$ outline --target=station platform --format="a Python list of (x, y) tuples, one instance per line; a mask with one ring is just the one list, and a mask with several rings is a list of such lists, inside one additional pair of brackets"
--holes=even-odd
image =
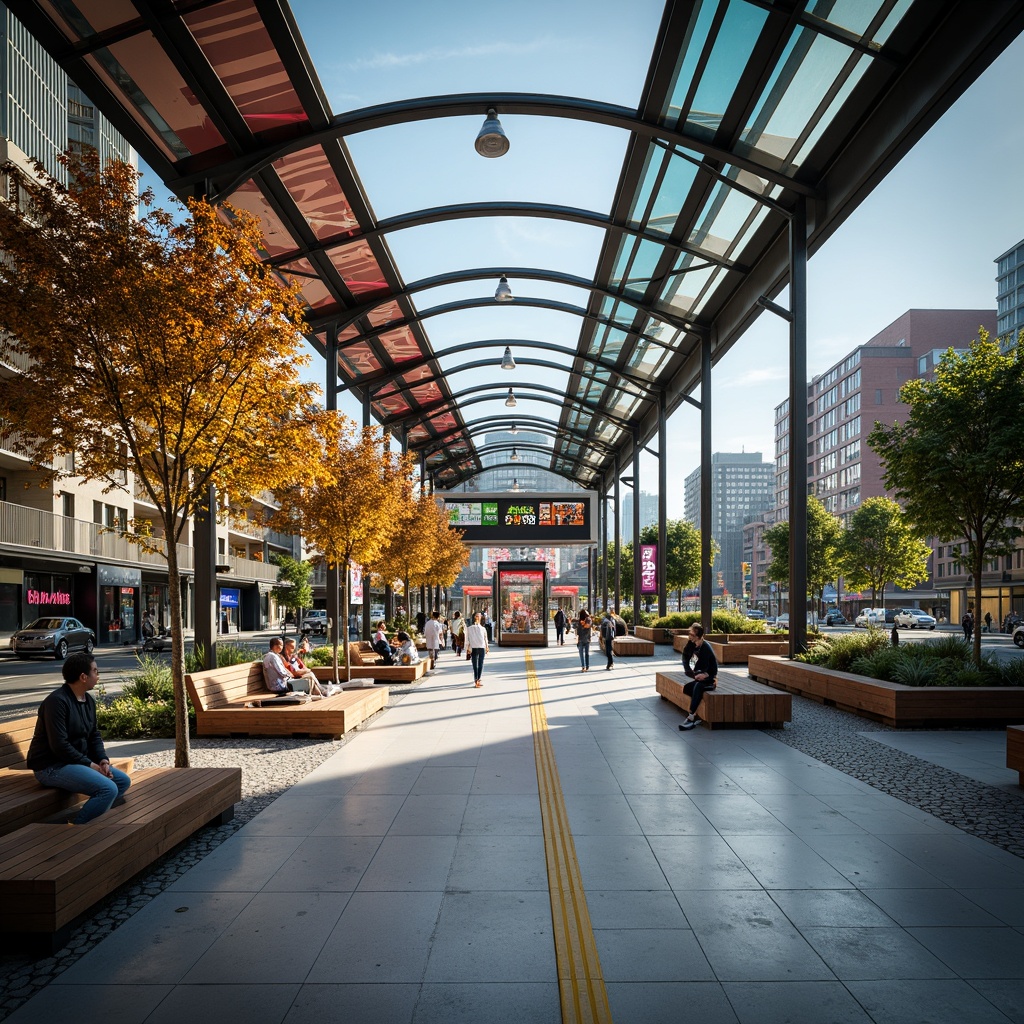
[(266, 1024), (338, 1021), (384, 1024), (554, 1024), (565, 1021), (714, 1024), (1024, 1022), (1024, 796), (1014, 773), (998, 766), (999, 732), (900, 733), (794, 697), (794, 722), (781, 730), (678, 731), (683, 714), (654, 693), (654, 672), (679, 659), (668, 650), (606, 670), (595, 644), (589, 672), (581, 672), (575, 646), (536, 650), (491, 649), (480, 689), (474, 689), (470, 664), (446, 651), (435, 672), (367, 726), (6, 1018), (13, 1024), (59, 1020), (158, 1024), (189, 1019)]

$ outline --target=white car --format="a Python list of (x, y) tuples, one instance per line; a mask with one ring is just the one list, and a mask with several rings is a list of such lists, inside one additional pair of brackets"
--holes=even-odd
[(902, 608), (895, 614), (895, 624), (900, 627), (936, 629), (936, 618), (916, 608)]
[(301, 628), (302, 630), (316, 633), (327, 633), (327, 611), (324, 609), (314, 609), (307, 612), (303, 617)]
[(855, 627), (865, 627), (883, 625), (885, 624), (885, 610), (881, 608), (866, 608), (859, 613), (854, 621)]

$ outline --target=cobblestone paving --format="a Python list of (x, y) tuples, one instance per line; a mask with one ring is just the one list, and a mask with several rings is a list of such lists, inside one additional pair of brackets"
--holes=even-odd
[[(76, 927), (69, 943), (53, 956), (36, 958), (12, 952), (0, 952), (0, 1022), (123, 923), (277, 798), (292, 781), (302, 778), (358, 734), (358, 730), (339, 741), (317, 741), (292, 739), (194, 740), (193, 763), (197, 766), (242, 766), (244, 790), (233, 821), (221, 827), (205, 829), (157, 862), (151, 869), (107, 898), (89, 918)], [(1018, 856), (1024, 856), (1024, 793), (1000, 790), (871, 740), (870, 733), (894, 730), (800, 697), (793, 697), (793, 722), (782, 730), (764, 730), (769, 735), (817, 759)], [(173, 765), (172, 750), (135, 758), (138, 768)], [(411, 688), (391, 688), (389, 707), (404, 698)]]

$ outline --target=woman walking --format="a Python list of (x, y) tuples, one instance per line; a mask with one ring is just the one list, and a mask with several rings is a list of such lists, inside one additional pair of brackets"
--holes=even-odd
[(452, 647), (457, 656), (461, 656), (464, 649), (466, 621), (461, 616), (461, 611), (455, 611), (450, 624), (450, 632), (452, 640)]
[(475, 687), (482, 688), (482, 673), (485, 654), (488, 649), (488, 641), (486, 629), (482, 623), (482, 615), (479, 611), (473, 614), (473, 623), (466, 628), (466, 642), (470, 650)]
[(585, 609), (581, 609), (577, 627), (577, 643), (581, 665), (581, 673), (589, 670), (592, 619)]

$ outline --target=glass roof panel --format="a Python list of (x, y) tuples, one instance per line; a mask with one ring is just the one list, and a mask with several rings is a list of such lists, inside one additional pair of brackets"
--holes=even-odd
[(696, 221), (696, 225), (690, 235), (689, 241), (705, 250), (721, 256), (725, 254), (755, 208), (759, 205), (752, 198), (720, 181)]
[(277, 256), (293, 252), (297, 247), (293, 237), (255, 182), (250, 179), (227, 198), (227, 202), (236, 208), (245, 210), (260, 219), (264, 240), (264, 248), (270, 256)]
[(705, 0), (700, 3), (696, 21), (691, 26), (687, 43), (682, 49), (676, 74), (674, 87), (670, 92), (670, 97), (662, 113), (664, 121), (671, 126), (676, 126), (683, 111), (690, 108), (686, 98), (690, 95), (693, 85), (693, 78), (701, 55), (707, 43), (712, 22), (718, 5), (710, 0)]
[(827, 96), (842, 72), (853, 51), (847, 45), (802, 27), (792, 37), (751, 118), (751, 126), (743, 133), (743, 141), (749, 148), (769, 155), (784, 163), (788, 161), (797, 141), (806, 130), (815, 124), (822, 98)]
[(752, 52), (767, 16), (767, 12), (741, 0), (733, 0), (728, 7), (693, 99), (691, 107), (686, 116), (688, 129), (700, 136), (710, 137), (717, 129)]
[(339, 360), (348, 370), (351, 376), (371, 374), (381, 369), (380, 361), (366, 342), (361, 342), (350, 346), (339, 352)]
[(330, 256), (331, 261), (342, 277), (350, 292), (355, 296), (365, 296), (376, 292), (389, 290), (379, 265), (368, 242), (360, 240), (331, 251)]
[(387, 352), (392, 361), (399, 364), (419, 357), (421, 353), (421, 348), (412, 331), (411, 327), (406, 326), (387, 332), (378, 337), (379, 342)]
[(693, 184), (697, 171), (697, 166), (692, 162), (676, 154), (665, 153), (667, 164), (664, 178), (658, 190), (648, 224), (648, 230), (672, 232), (684, 202)]
[[(807, 9), (809, 13), (835, 26), (850, 32), (859, 37), (866, 37), (864, 42), (884, 44), (893, 29), (909, 8), (911, 0), (887, 0), (881, 3), (876, 0), (812, 0)], [(872, 33), (868, 31), (883, 11), (888, 11), (882, 25)]]
[(183, 19), (252, 132), (256, 133), (308, 122), (305, 112), (260, 15), (251, 0), (230, 0), (183, 15)]
[(846, 75), (827, 108), (823, 114), (805, 135), (804, 141), (792, 159), (793, 166), (800, 166), (807, 158), (824, 131), (833, 121), (836, 115), (864, 74), (872, 64), (872, 58), (862, 54), (858, 56), (852, 66), (848, 65)]
[(275, 162), (274, 168), (318, 239), (323, 239), (358, 230), (358, 222), (345, 195), (342, 190), (323, 150), (317, 147), (289, 155)]

